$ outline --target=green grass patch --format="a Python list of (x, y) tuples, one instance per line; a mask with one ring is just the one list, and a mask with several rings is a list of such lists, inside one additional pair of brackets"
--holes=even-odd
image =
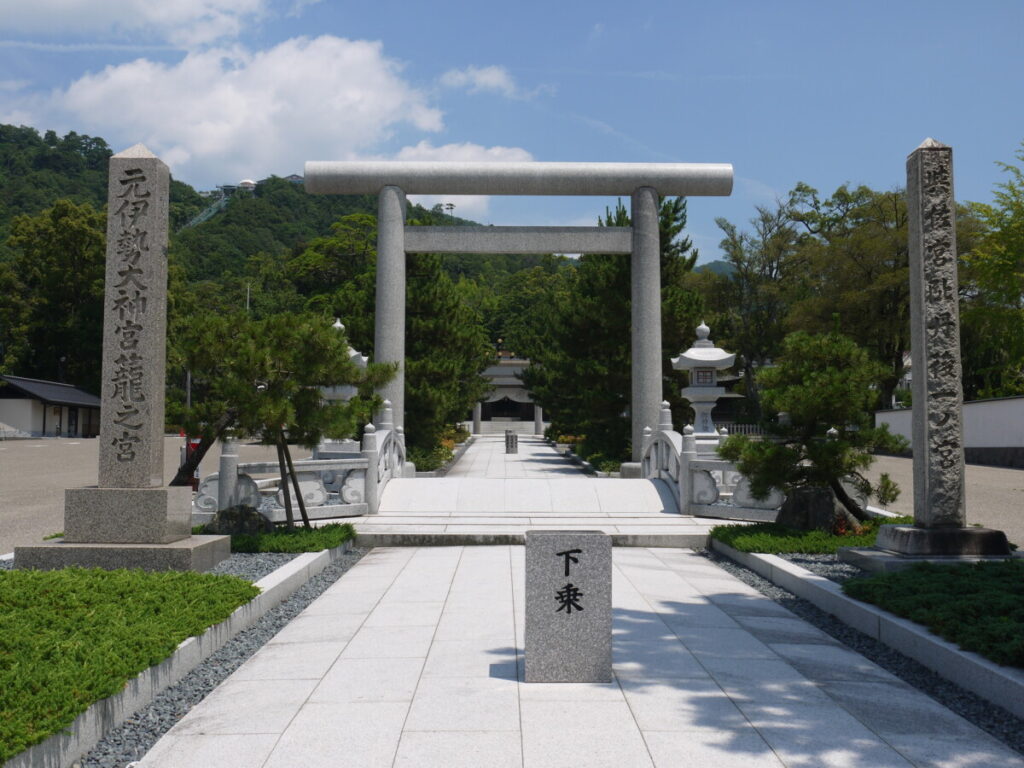
[(227, 618), (236, 608), (258, 595), (259, 589), (238, 577), (182, 572), (107, 571), (96, 569), (69, 569), (57, 571), (0, 571), (0, 763), (71, 724), (91, 703), (121, 691), (127, 680), (171, 655), (182, 641)]
[(270, 533), (254, 535), (232, 535), (231, 546), (233, 552), (297, 553), (314, 552), (339, 546), (355, 536), (355, 530), (350, 523), (338, 524), (334, 523), (312, 529), (298, 528), (292, 531), (280, 530)]
[(1015, 559), (1001, 562), (985, 562), (967, 565), (940, 565), (921, 563), (903, 571), (880, 574), (843, 583), (843, 590), (851, 597), (874, 604), (883, 609), (927, 627), (930, 631), (968, 651), (974, 651), (1001, 665), (1024, 667), (1024, 561)]
[(750, 525), (726, 525), (713, 527), (708, 535), (738, 551), (764, 553), (834, 554), (839, 547), (864, 547), (873, 546), (880, 526), (886, 524), (913, 524), (913, 518), (909, 517), (873, 518), (864, 524), (863, 534), (838, 535), (818, 530), (806, 531), (789, 528), (775, 523), (762, 523)]

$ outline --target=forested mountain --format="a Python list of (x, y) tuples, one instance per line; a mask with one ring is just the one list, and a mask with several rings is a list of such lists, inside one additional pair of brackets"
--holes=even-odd
[[(880, 406), (898, 397), (909, 343), (908, 250), (904, 193), (844, 185), (828, 196), (801, 182), (775, 206), (758, 208), (746, 228), (720, 219), (723, 259), (699, 268), (685, 231), (686, 200), (668, 197), (661, 202), (663, 393), (680, 421), (688, 414), (677, 393), (684, 382), (666, 361), (692, 342), (695, 324), (706, 319), (719, 346), (736, 353), (749, 418), (773, 417), (760, 409), (756, 374), (777, 358), (788, 333), (841, 331), (887, 370), (877, 383)], [(433, 453), (447, 427), (464, 416), (483, 392), (479, 374), (499, 347), (533, 359), (527, 383), (558, 433), (587, 436), (578, 450), (612, 463), (628, 454), (630, 264), (620, 256), (491, 256), (415, 254), (408, 258), (407, 341), (407, 435), (421, 457)], [(169, 418), (183, 399), (187, 338), (214, 338), (200, 333), (210, 315), (245, 317), (246, 322), (294, 315), (311, 324), (343, 319), (349, 343), (365, 355), (373, 352), (376, 257), (376, 197), (308, 195), (300, 184), (273, 176), (250, 190), (238, 191), (206, 221), (188, 225), (214, 201), (179, 181), (172, 182), (169, 311)], [(72, 382), (97, 392), (101, 349), (107, 146), (100, 138), (0, 125), (0, 371)], [(1007, 175), (990, 204), (962, 203), (957, 216), (965, 396), (969, 399), (1024, 393), (1024, 173), (1019, 165), (1001, 164)], [(469, 225), (442, 209), (409, 205), (408, 225)], [(629, 212), (621, 207), (593, 218), (604, 224), (627, 225)]]

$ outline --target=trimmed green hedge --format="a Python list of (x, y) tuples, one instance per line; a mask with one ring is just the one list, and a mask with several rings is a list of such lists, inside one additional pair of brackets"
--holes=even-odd
[(314, 552), (339, 546), (355, 536), (355, 531), (352, 525), (348, 523), (341, 524), (333, 523), (323, 526), (310, 529), (298, 528), (292, 531), (280, 530), (270, 533), (251, 535), (232, 535), (231, 540), (232, 552), (255, 553), (291, 553)]
[(182, 572), (107, 571), (96, 569), (70, 569), (55, 571), (0, 571), (0, 763), (66, 727), (93, 702), (121, 691), (128, 680), (171, 655), (182, 641), (227, 618), (234, 610), (259, 594), (259, 589), (238, 577)]
[(1000, 562), (983, 562), (967, 565), (941, 565), (922, 563), (903, 571), (880, 574), (843, 583), (843, 590), (851, 597), (874, 604), (883, 609), (927, 627), (930, 631), (968, 651), (974, 651), (999, 664), (1024, 668), (1024, 560), (1014, 559)]
[(858, 547), (873, 546), (880, 526), (884, 524), (913, 524), (913, 518), (907, 517), (891, 518), (874, 518), (866, 523), (862, 534), (837, 535), (818, 530), (805, 531), (793, 529), (774, 523), (762, 523), (750, 525), (725, 525), (712, 528), (709, 535), (738, 551), (764, 553), (834, 554), (839, 547)]

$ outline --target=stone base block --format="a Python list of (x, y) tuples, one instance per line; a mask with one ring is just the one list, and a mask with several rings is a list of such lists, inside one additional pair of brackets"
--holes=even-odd
[(88, 487), (65, 490), (65, 505), (64, 540), (73, 543), (151, 544), (166, 544), (189, 537), (191, 530), (192, 493), (188, 486), (147, 488), (110, 488)]
[(910, 556), (1009, 556), (1011, 552), (1006, 536), (1002, 531), (983, 528), (921, 528), (909, 525), (882, 525), (876, 540), (876, 548)]
[(639, 462), (623, 462), (620, 467), (620, 478), (625, 479), (638, 479), (642, 478), (642, 464)]
[(60, 539), (38, 545), (15, 548), (14, 567), (20, 569), (51, 570), (68, 567), (101, 568), (109, 570), (125, 568), (152, 571), (174, 570), (181, 571), (208, 571), (230, 555), (230, 536), (190, 536), (167, 544), (149, 544), (75, 543)]
[(907, 555), (871, 547), (869, 548), (840, 548), (837, 553), (838, 559), (873, 573), (900, 571), (920, 562), (929, 562), (939, 565), (953, 565), (968, 564), (980, 562), (1005, 560), (1008, 556), (941, 556)]

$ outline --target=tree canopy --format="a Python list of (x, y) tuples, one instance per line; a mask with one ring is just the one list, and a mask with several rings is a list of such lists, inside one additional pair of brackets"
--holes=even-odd
[(866, 495), (873, 490), (863, 473), (871, 466), (875, 450), (897, 451), (903, 446), (901, 440), (889, 434), (885, 427), (873, 428), (870, 413), (876, 389), (886, 370), (849, 338), (837, 333), (813, 335), (798, 331), (785, 337), (776, 365), (760, 370), (757, 375), (770, 437), (756, 440), (743, 435), (731, 435), (718, 451), (724, 458), (736, 462), (740, 471), (750, 479), (753, 495), (764, 498), (773, 486), (787, 491), (804, 486), (829, 487), (848, 513), (854, 527), (868, 515), (849, 494), (843, 484), (848, 482)]

